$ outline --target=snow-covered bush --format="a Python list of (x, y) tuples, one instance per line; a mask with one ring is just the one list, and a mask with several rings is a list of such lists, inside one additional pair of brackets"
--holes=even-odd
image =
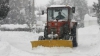
[(25, 24), (21, 25), (17, 24), (3, 24), (5, 25), (1, 25), (0, 30), (3, 31), (31, 31), (30, 27), (29, 29), (28, 26)]

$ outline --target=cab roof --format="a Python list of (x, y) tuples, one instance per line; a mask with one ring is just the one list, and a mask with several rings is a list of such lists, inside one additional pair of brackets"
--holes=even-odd
[(70, 7), (72, 6), (66, 5), (52, 5), (49, 7)]

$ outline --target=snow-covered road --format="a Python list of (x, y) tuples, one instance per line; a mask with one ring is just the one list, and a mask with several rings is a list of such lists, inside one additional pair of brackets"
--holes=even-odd
[(40, 34), (29, 32), (20, 32), (16, 31), (18, 32), (12, 31), (0, 31), (0, 41), (1, 39), (0, 44), (0, 56), (67, 56), (65, 55), (70, 56), (100, 56), (100, 34), (99, 27), (98, 25), (94, 25), (92, 26), (91, 26), (83, 28), (78, 29), (78, 42), (79, 46), (75, 48), (57, 47), (47, 48), (49, 47), (39, 47), (35, 48), (32, 50), (31, 46), (30, 41), (35, 40), (37, 40), (39, 35), (43, 35), (43, 33), (38, 33)]

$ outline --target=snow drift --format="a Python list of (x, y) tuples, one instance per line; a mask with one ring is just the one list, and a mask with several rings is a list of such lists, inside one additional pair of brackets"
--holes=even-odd
[(10, 52), (11, 52), (11, 48), (9, 44), (10, 43), (0, 41), (0, 56), (9, 56)]

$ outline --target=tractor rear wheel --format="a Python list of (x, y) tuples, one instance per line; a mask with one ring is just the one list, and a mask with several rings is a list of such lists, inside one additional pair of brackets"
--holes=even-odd
[(73, 27), (72, 32), (73, 38), (72, 43), (73, 41), (73, 47), (77, 47), (78, 46), (77, 39), (76, 33), (77, 35), (76, 30), (77, 25), (76, 23)]

